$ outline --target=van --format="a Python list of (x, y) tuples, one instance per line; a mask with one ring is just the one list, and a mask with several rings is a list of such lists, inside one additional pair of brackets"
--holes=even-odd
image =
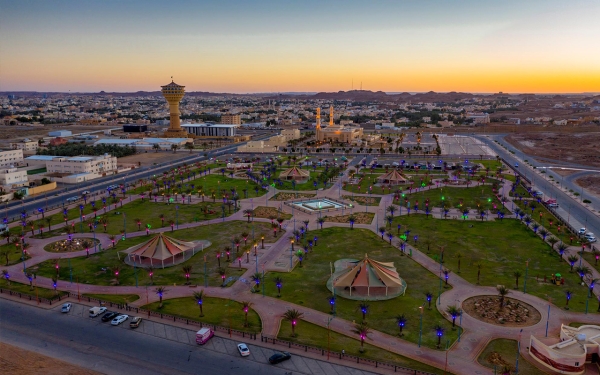
[(196, 334), (196, 342), (197, 344), (202, 345), (206, 343), (214, 334), (214, 332), (209, 328), (201, 328)]
[(97, 306), (89, 309), (89, 316), (92, 318), (96, 317), (102, 314), (106, 311), (106, 307), (97, 307)]

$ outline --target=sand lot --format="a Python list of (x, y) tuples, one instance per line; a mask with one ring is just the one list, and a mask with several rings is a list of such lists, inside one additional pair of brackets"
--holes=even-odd
[(161, 151), (157, 152), (148, 150), (148, 152), (141, 151), (141, 153), (121, 158), (118, 159), (118, 164), (133, 164), (138, 165), (138, 162), (140, 162), (142, 166), (149, 166), (155, 163), (159, 164), (160, 163), (175, 161), (183, 158), (189, 156), (189, 151), (179, 151), (176, 153), (169, 151)]
[(57, 375), (99, 375), (100, 373), (79, 367), (60, 360), (29, 351), (10, 345), (4, 343), (0, 343), (0, 369), (2, 369), (2, 373), (14, 375), (27, 375), (34, 374)]

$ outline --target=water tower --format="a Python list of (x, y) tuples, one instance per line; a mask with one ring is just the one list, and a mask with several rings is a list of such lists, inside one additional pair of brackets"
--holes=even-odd
[(188, 132), (180, 127), (180, 117), (179, 104), (185, 93), (185, 87), (172, 82), (162, 87), (162, 94), (169, 104), (170, 114), (170, 126), (164, 133), (165, 138), (189, 138)]

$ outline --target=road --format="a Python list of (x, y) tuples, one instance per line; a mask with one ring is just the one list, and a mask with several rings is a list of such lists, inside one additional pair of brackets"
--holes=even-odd
[[(532, 181), (535, 189), (544, 193), (544, 199), (552, 198), (557, 200), (559, 207), (556, 212), (571, 224), (574, 228), (585, 227), (590, 231), (597, 234), (600, 234), (600, 218), (596, 216), (557, 186), (556, 182), (547, 179), (534, 172), (532, 168), (526, 165), (523, 161), (527, 160), (532, 164), (538, 168), (546, 167), (548, 163), (541, 163), (537, 161), (532, 157), (521, 152), (504, 140), (502, 135), (495, 135), (490, 137), (482, 136), (477, 136), (477, 138), (483, 141), (498, 155), (506, 160), (513, 165), (519, 162), (519, 170), (528, 178)], [(563, 177), (550, 171), (545, 175), (553, 175), (555, 181), (561, 181)], [(494, 142), (496, 140), (516, 153), (514, 155)], [(595, 207), (597, 199), (590, 197)], [(567, 185), (566, 188), (573, 188)]]
[[(59, 306), (49, 310), (35, 307), (0, 298), (0, 341), (106, 374), (148, 375), (161, 374), (170, 374), (253, 375), (281, 375), (331, 373), (338, 375), (350, 374), (367, 375), (371, 373), (295, 355), (290, 360), (275, 366), (268, 364), (266, 358), (273, 353), (273, 350), (250, 345), (251, 357), (241, 358), (235, 351), (236, 341), (215, 337), (205, 347), (172, 339), (162, 338), (145, 332), (142, 326), (136, 330), (129, 329), (126, 324), (116, 327), (101, 322), (99, 318), (93, 319), (87, 317), (87, 307), (75, 304), (71, 312), (67, 314), (59, 313)], [(142, 325), (155, 324), (145, 320)]]

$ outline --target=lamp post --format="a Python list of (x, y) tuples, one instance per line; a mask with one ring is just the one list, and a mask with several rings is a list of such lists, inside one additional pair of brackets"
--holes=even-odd
[(126, 215), (127, 214), (123, 213), (123, 223), (124, 231), (123, 229), (124, 233), (123, 238), (126, 238)]
[(418, 347), (420, 348), (421, 347), (422, 335), (422, 331), (423, 313), (423, 306), (420, 306), (419, 308), (420, 312), (420, 316), (419, 331)]

